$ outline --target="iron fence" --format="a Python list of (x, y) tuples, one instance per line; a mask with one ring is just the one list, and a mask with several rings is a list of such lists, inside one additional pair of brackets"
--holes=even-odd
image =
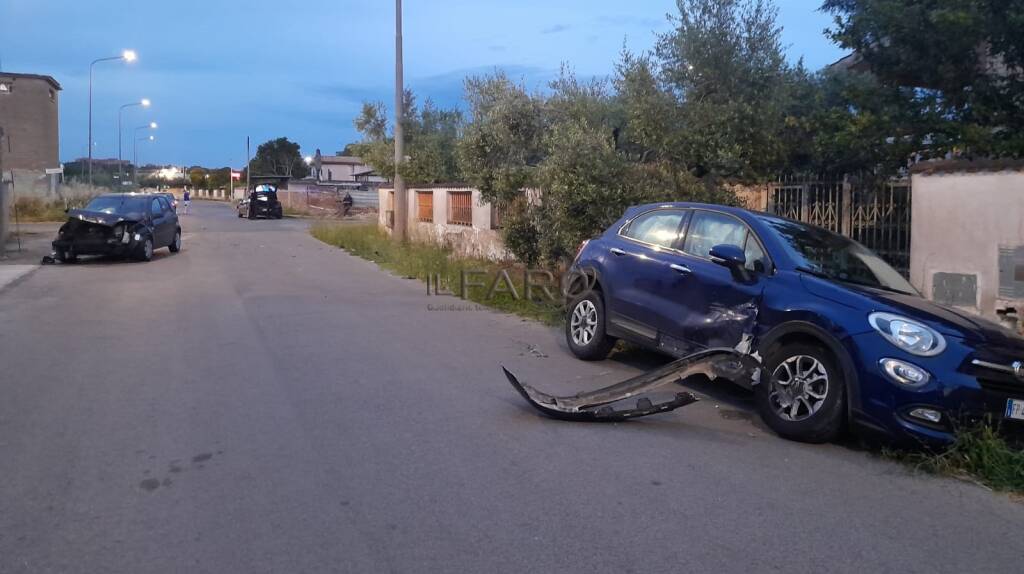
[(769, 185), (769, 211), (781, 216), (819, 226), (854, 239), (877, 253), (904, 276), (909, 275), (911, 212), (911, 188), (909, 179), (880, 180), (850, 176), (821, 176), (787, 175)]

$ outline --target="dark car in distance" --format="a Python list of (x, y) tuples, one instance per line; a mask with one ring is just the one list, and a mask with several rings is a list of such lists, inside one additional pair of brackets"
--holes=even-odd
[(254, 187), (247, 198), (241, 200), (237, 206), (238, 217), (251, 219), (264, 218), (281, 219), (283, 215), (283, 209), (277, 195), (277, 187), (271, 184), (259, 184)]
[(68, 210), (68, 221), (60, 227), (57, 238), (51, 244), (57, 260), (64, 262), (74, 262), (80, 255), (104, 255), (118, 257), (127, 257), (142, 261), (151, 261), (155, 249), (167, 247), (173, 254), (181, 250), (181, 229), (177, 215), (167, 198), (160, 194), (140, 194), (127, 193), (101, 195), (92, 199), (84, 208)]
[(952, 442), (957, 425), (986, 418), (998, 420), (1005, 429), (1018, 430), (1024, 418), (1024, 338), (980, 317), (927, 301), (892, 267), (863, 245), (824, 229), (764, 213), (713, 205), (670, 203), (634, 207), (600, 236), (581, 245), (572, 269), (591, 284), (568, 300), (566, 335), (571, 352), (586, 360), (602, 360), (619, 338), (678, 357), (706, 348), (728, 348), (757, 355), (763, 363), (759, 380), (735, 382), (751, 388), (764, 421), (781, 436), (813, 443), (831, 440), (847, 425), (876, 432), (907, 445), (940, 446)]
[(178, 204), (177, 199), (172, 193), (168, 192), (157, 192), (153, 195), (158, 195), (164, 197), (168, 202), (174, 211), (176, 212)]

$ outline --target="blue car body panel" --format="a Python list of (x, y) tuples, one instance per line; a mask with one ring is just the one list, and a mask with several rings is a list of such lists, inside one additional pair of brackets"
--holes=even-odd
[[(574, 268), (596, 277), (606, 306), (608, 333), (678, 357), (707, 348), (739, 346), (748, 337), (762, 354), (772, 343), (795, 333), (816, 338), (833, 352), (845, 374), (850, 420), (904, 442), (933, 444), (949, 443), (953, 429), (947, 425), (930, 425), (907, 415), (916, 406), (940, 409), (952, 420), (988, 415), (1001, 417), (1007, 398), (1024, 398), (1024, 381), (1010, 374), (981, 370), (970, 361), (978, 358), (1005, 366), (1024, 359), (1024, 339), (984, 319), (935, 304), (918, 296), (829, 280), (797, 269), (798, 263), (769, 223), (778, 218), (733, 207), (684, 203), (665, 203), (631, 207), (623, 217), (599, 237), (588, 242), (575, 259)], [(764, 272), (737, 278), (728, 267), (681, 251), (689, 220), (700, 209), (722, 213), (738, 218), (756, 235), (771, 264)], [(869, 313), (888, 312), (918, 321), (941, 333), (948, 347), (933, 358), (911, 355), (888, 341), (867, 322)], [(684, 210), (677, 243), (667, 249), (624, 238), (619, 232), (637, 216), (659, 209)], [(929, 382), (918, 389), (891, 382), (878, 364), (882, 358), (901, 359), (924, 369), (932, 376)]]

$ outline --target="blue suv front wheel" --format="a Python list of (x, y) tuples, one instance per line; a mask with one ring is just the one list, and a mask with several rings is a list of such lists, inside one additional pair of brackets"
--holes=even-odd
[(795, 440), (813, 443), (831, 442), (841, 432), (845, 419), (845, 385), (841, 370), (831, 353), (824, 347), (810, 343), (798, 342), (774, 346), (765, 357), (761, 383), (756, 388), (756, 398), (762, 418), (770, 428), (780, 435)]

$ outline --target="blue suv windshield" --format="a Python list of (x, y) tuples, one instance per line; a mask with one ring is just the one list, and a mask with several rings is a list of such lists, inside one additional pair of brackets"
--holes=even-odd
[(820, 228), (789, 220), (760, 215), (761, 220), (780, 238), (789, 255), (795, 262), (799, 270), (834, 280), (909, 294), (918, 294), (912, 285), (898, 272), (872, 251), (847, 238)]

